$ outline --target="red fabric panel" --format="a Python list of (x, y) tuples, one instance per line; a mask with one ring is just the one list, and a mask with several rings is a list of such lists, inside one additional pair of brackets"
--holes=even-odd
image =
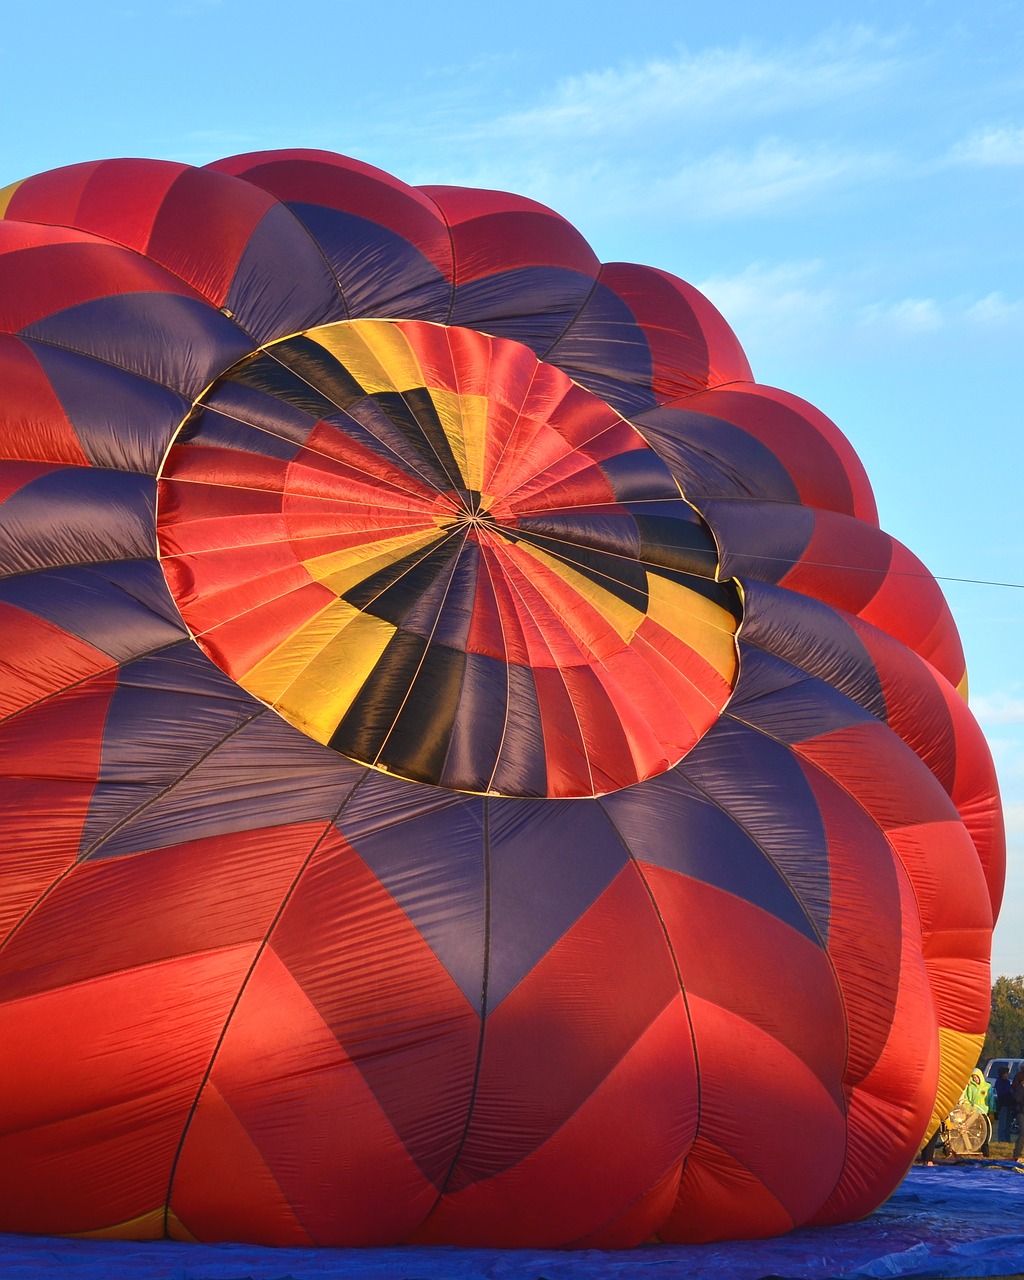
[[(938, 1044), (930, 979), (921, 956), (914, 895), (907, 875), (897, 866), (903, 921), (896, 1001), (890, 1034), (871, 1072), (850, 1090), (847, 1105), (847, 1140), (843, 1172), (833, 1192), (810, 1221), (815, 1225), (851, 1221), (871, 1211), (901, 1180), (920, 1146), (934, 1102), (938, 1078)], [(874, 959), (869, 950), (864, 950), (869, 965)], [(864, 974), (869, 981), (874, 972)]]
[(203, 635), (202, 646), (215, 663), (235, 679), (241, 678), (285, 639), (337, 599), (336, 595), (320, 584), (312, 583), (290, 592), (285, 597), (271, 600), (247, 613), (217, 626)]
[(626, 1239), (638, 1243), (656, 1243), (656, 1235), (642, 1235), (652, 1221), (660, 1225), (669, 1215), (677, 1195), (683, 1164), (681, 1159), (625, 1212), (604, 1226), (571, 1243), (570, 1248), (581, 1250), (597, 1249), (604, 1250), (622, 1247), (619, 1242)]
[[(211, 1077), (215, 1093), (204, 1091), (188, 1132), (171, 1197), (173, 1207), (192, 1232), (206, 1239), (226, 1238), (232, 1226), (240, 1223), (243, 1238), (279, 1244), (272, 1217), (263, 1217), (264, 1206), (281, 1219), (289, 1206), (293, 1219), (283, 1240), (300, 1238), (300, 1232), (319, 1246), (370, 1246), (394, 1242), (426, 1214), (437, 1193), (406, 1150), (364, 1076), (276, 954), (268, 949), (261, 955), (219, 1049)], [(225, 1128), (225, 1109), (232, 1115), (231, 1151), (241, 1157), (242, 1183), (235, 1182), (234, 1171), (212, 1204), (201, 1197), (208, 1178), (206, 1164)], [(346, 987), (347, 972), (343, 968), (328, 975), (336, 986)], [(257, 1193), (253, 1202), (245, 1198), (247, 1185)], [(381, 1036), (385, 1035), (386, 1014), (381, 1012)]]
[[(695, 1088), (685, 1008), (677, 990), (673, 1000), (632, 1043), (623, 1043), (623, 1055), (546, 1141), (503, 1172), (446, 1194), (424, 1226), (410, 1237), (410, 1242), (422, 1244), (453, 1243), (470, 1246), (553, 1248), (575, 1244), (595, 1233), (605, 1248), (629, 1248), (649, 1238), (663, 1217), (669, 1192), (675, 1188), (681, 1154), (689, 1147), (696, 1121)], [(547, 1071), (536, 1048), (528, 1054), (542, 1075)], [(484, 1086), (482, 1082), (469, 1142), (473, 1140)], [(553, 1035), (563, 1035), (552, 1012), (549, 1026)], [(530, 1086), (534, 1082), (509, 1072), (509, 1078)], [(524, 1041), (534, 1037), (523, 1028), (519, 1034)], [(497, 1109), (490, 1122), (498, 1122)]]
[[(794, 1224), (792, 1216), (773, 1194), (743, 1162), (702, 1134), (697, 1139), (683, 1169), (677, 1201), (678, 1208), (665, 1220), (657, 1235), (664, 1243), (700, 1243), (723, 1239), (736, 1239), (738, 1231), (748, 1238), (762, 1238), (786, 1233)], [(764, 1111), (756, 1100), (749, 1112), (749, 1123), (753, 1124)], [(743, 1205), (742, 1225), (738, 1222), (737, 1205)]]
[(293, 879), (324, 825), (316, 823), (229, 833), (118, 859), (85, 862), (75, 866), (44, 900), (0, 954), (0, 999), (14, 999), (198, 951), (211, 951), (263, 939)]
[(0, 601), (0, 634), (4, 638), (0, 650), (0, 720), (16, 714), (31, 705), (114, 666), (112, 659), (106, 654), (48, 621), (8, 603)]
[(451, 279), (451, 248), (448, 230), (429, 197), (374, 166), (316, 149), (248, 153), (215, 162), (208, 168), (241, 177), (285, 202), (316, 204), (348, 212), (393, 230), (418, 248), (438, 269)]
[(549, 208), (527, 198), (498, 191), (442, 186), (424, 186), (419, 189), (433, 200), (450, 228), (455, 256), (455, 283), (462, 284), (511, 269), (534, 266), (554, 266), (595, 278), (600, 265), (590, 245), (573, 226)]
[(850, 1047), (844, 1078), (848, 1135), (843, 1170), (835, 1191), (814, 1220), (848, 1221), (869, 1211), (877, 1204), (879, 1174), (895, 1186), (919, 1146), (920, 1131), (930, 1114), (937, 1072), (937, 1038), (929, 980), (921, 954), (921, 933), (916, 900), (909, 879), (879, 829), (851, 797), (818, 770), (805, 766), (805, 773), (819, 806), (828, 838), (832, 884), (829, 947), (846, 1011)]
[(947, 820), (956, 817), (955, 808), (930, 770), (887, 726), (873, 721), (851, 725), (803, 742), (793, 747), (797, 754), (815, 763), (850, 792), (884, 830), (929, 821)]
[(11, 224), (0, 222), (0, 330), (16, 332), (52, 314), (93, 299), (138, 292), (158, 292), (190, 297), (198, 296), (188, 286), (148, 260), (121, 248), (93, 241), (75, 232), (63, 232), (64, 243), (44, 243), (15, 252), (6, 252), (3, 233)]
[(49, 381), (29, 346), (14, 336), (0, 333), (0, 385), (4, 389), (0, 409), (0, 458), (37, 459), (49, 462), (89, 466), (89, 461), (68, 418)]
[[(411, 1157), (429, 1180), (441, 1185), (454, 1159), (470, 1098), (480, 1035), (478, 1015), (418, 930), (390, 894), (340, 836), (333, 831), (302, 878), (271, 938), (272, 946), (346, 1056), (345, 1079), (361, 1075), (393, 1130), (382, 1149), (376, 1128), (363, 1134), (342, 1119), (345, 1100), (338, 1098), (338, 1131), (347, 1130), (365, 1158), (396, 1165), (400, 1185), (409, 1183), (404, 1162)], [(295, 1160), (303, 1145), (282, 1135), (282, 1159)], [(409, 1199), (415, 1215), (420, 1204), (418, 1192)], [(394, 839), (409, 838), (400, 826)]]
[[(781, 578), (780, 585), (836, 606), (856, 615), (868, 605), (884, 584), (893, 553), (893, 540), (872, 525), (827, 511), (815, 510), (813, 534), (798, 563)], [(890, 621), (898, 626), (899, 618)], [(891, 625), (887, 629), (894, 634)]]
[[(206, 1081), (176, 1166), (170, 1201), (173, 1213), (169, 1223), (171, 1237), (213, 1242), (242, 1240), (254, 1243), (281, 1246), (302, 1246), (316, 1243), (301, 1224), (254, 1143), (212, 1082)], [(175, 1229), (175, 1217), (184, 1232)]]
[(75, 227), (78, 202), (89, 180), (98, 168), (109, 162), (93, 161), (63, 167), (32, 176), (21, 182), (12, 197), (4, 216), (7, 220), (14, 221), (46, 223), (67, 227)]
[(178, 958), (146, 969), (135, 969), (8, 1004), (3, 1009), (4, 1036), (0, 1038), (0, 1134), (0, 1229), (61, 1234), (101, 1229), (150, 1212), (164, 1204), (182, 1126), (240, 983), (252, 959), (252, 946)]
[(887, 833), (911, 880), (920, 912), (925, 958), (939, 1026), (974, 1034), (985, 1033), (990, 1013), (990, 959), (992, 916), (988, 891), (971, 837), (959, 822), (925, 824)]
[(256, 227), (275, 201), (259, 188), (207, 169), (185, 168), (167, 192), (159, 207), (153, 211), (151, 232), (146, 249), (147, 256), (186, 280), (217, 307), (224, 303), (241, 258)]
[[(533, 969), (487, 1017), (484, 1049), (470, 1127), (449, 1186), (453, 1192), (511, 1169), (551, 1140), (678, 996), (678, 980), (651, 900), (633, 866), (626, 867)], [(676, 1105), (660, 1121), (684, 1136), (670, 1159), (682, 1155), (695, 1101), (689, 1034), (672, 1020), (679, 1064), (675, 1076)], [(574, 1238), (588, 1228), (582, 1224), (562, 1241)], [(661, 1089), (652, 1079), (646, 1087)]]
[(659, 404), (725, 383), (748, 381), (753, 377), (743, 350), (727, 322), (705, 296), (691, 285), (662, 270), (628, 263), (607, 263), (601, 270), (601, 283), (621, 297), (636, 318), (650, 348), (653, 366), (652, 389)]
[(0, 776), (10, 780), (0, 799), (0, 827), (4, 831), (0, 858), (5, 890), (0, 907), (0, 938), (7, 934), (31, 905), (77, 857), (82, 830), (99, 771), (104, 719), (117, 680), (109, 674), (67, 691), (61, 698), (45, 701), (0, 725)]
[[(698, 1055), (701, 1098), (700, 1131), (748, 1171), (784, 1207), (793, 1225), (805, 1223), (835, 1186), (843, 1165), (846, 1135), (844, 1111), (808, 1067), (771, 1036), (740, 1015), (688, 991), (687, 999)], [(679, 1208), (660, 1232), (665, 1239), (708, 1239), (713, 1204), (699, 1200), (690, 1168), (701, 1160), (696, 1148), (687, 1161), (681, 1186)], [(767, 981), (762, 990), (771, 992), (777, 1006), (779, 994), (799, 995), (796, 989)], [(727, 1227), (717, 1224), (717, 1235), (735, 1236), (736, 1222)], [(753, 969), (760, 958), (751, 956), (749, 962)], [(739, 1073), (740, 1064), (745, 1064), (745, 1075)], [(745, 1230), (751, 1229), (745, 1212)]]
[(955, 688), (962, 680), (965, 669), (964, 655), (955, 623), (939, 586), (921, 561), (899, 542), (892, 540), (892, 559), (887, 577), (871, 600), (858, 612), (862, 618), (897, 638), (939, 670)]
[(676, 407), (721, 418), (737, 426), (768, 447), (784, 466), (805, 505), (854, 516), (877, 527), (878, 519), (873, 493), (862, 463), (841, 430), (816, 407), (796, 396), (770, 386), (751, 384), (711, 390), (682, 400)]

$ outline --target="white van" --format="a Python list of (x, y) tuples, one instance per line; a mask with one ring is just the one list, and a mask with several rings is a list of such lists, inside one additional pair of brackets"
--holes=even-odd
[(1024, 1063), (1024, 1058), (997, 1057), (989, 1059), (984, 1069), (985, 1076), (989, 1083), (993, 1084), (997, 1078), (999, 1070), (1003, 1067), (1009, 1068), (1009, 1076), (1011, 1083), (1016, 1073)]

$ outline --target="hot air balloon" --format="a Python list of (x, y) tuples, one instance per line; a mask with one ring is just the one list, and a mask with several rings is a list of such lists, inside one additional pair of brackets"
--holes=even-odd
[(502, 192), (408, 185), (368, 165), (321, 151), (236, 156), (202, 168), (148, 159), (78, 163), (0, 192), (0, 940), (0, 1230), (334, 1246), (408, 1242), (580, 1248), (762, 1236), (860, 1217), (887, 1197), (973, 1067), (988, 1017), (990, 937), (1003, 879), (1002, 825), (992, 763), (967, 702), (963, 650), (937, 583), (913, 554), (881, 530), (865, 470), (839, 428), (798, 396), (756, 383), (728, 323), (695, 288), (656, 268), (599, 261), (580, 233), (544, 205)]

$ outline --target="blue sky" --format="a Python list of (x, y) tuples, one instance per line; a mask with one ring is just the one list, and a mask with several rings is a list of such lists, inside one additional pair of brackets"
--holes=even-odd
[(1024, 584), (1024, 523), (1020, 498), (1024, 306), (1024, 2), (958, 4), (924, 0), (848, 3), (639, 0), (611, 5), (579, 0), (353, 4), (343, 0), (186, 0), (164, 4), (6, 0), (0, 39), (8, 123), (0, 148), (0, 185), (57, 165), (111, 155), (157, 156), (201, 164), (225, 154), (277, 146), (320, 146), (361, 157), (409, 181), (491, 186), (525, 193), (554, 207), (577, 225), (604, 260), (646, 261), (702, 286), (737, 330), (759, 379), (805, 396), (836, 420), (861, 454), (877, 493), (883, 527), (908, 544), (944, 581), (967, 651), (974, 707), (989, 736), (1002, 780), (1010, 847), (1007, 899), (995, 941), (994, 972), (1024, 973), (1024, 588), (974, 585), (955, 578)]

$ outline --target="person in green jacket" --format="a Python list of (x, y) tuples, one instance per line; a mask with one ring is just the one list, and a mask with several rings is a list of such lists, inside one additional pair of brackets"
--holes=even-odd
[[(981, 1068), (976, 1068), (972, 1073), (960, 1100), (961, 1105), (969, 1106), (985, 1115), (994, 1111), (994, 1091), (992, 1086), (987, 1080)], [(981, 1148), (981, 1155), (986, 1158), (989, 1156), (989, 1145), (987, 1140)]]

